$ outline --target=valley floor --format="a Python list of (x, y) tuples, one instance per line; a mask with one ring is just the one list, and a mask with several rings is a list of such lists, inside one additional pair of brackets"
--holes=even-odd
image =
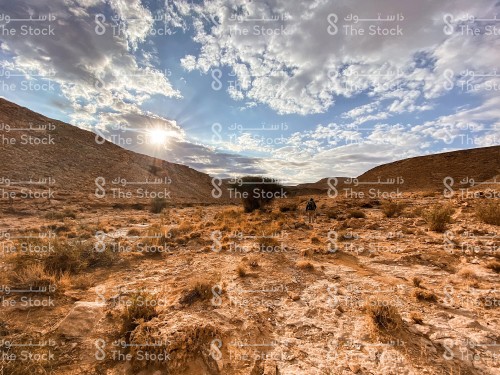
[[(304, 214), (305, 200), (275, 203), (268, 212), (244, 213), (240, 206), (218, 206), (170, 208), (160, 214), (129, 210), (80, 211), (75, 207), (52, 217), (4, 215), (0, 220), (3, 256), (1, 265), (0, 374), (267, 374), (500, 374), (499, 243), (498, 226), (482, 223), (476, 216), (478, 201), (447, 200), (434, 196), (406, 196), (395, 217), (387, 217), (387, 202), (335, 200), (317, 196), (318, 214), (316, 222), (308, 225)], [(430, 231), (427, 211), (439, 204), (453, 205), (453, 219), (443, 232)], [(55, 237), (32, 240), (25, 237), (44, 232), (55, 233)]]

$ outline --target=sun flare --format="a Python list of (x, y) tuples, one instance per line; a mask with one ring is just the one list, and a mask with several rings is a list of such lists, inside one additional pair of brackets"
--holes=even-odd
[(162, 145), (167, 143), (171, 135), (170, 132), (167, 131), (163, 129), (152, 129), (148, 131), (148, 136), (150, 143), (157, 145)]

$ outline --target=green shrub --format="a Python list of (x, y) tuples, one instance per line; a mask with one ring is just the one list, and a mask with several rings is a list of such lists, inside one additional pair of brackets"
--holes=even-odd
[(237, 182), (229, 184), (230, 188), (234, 189), (237, 193), (241, 194), (241, 199), (244, 210), (247, 214), (258, 209), (263, 209), (273, 201), (278, 196), (286, 197), (286, 191), (284, 187), (271, 178), (247, 176), (242, 178)]
[(167, 201), (165, 198), (161, 198), (157, 197), (151, 200), (151, 204), (150, 211), (153, 213), (161, 213), (167, 206)]

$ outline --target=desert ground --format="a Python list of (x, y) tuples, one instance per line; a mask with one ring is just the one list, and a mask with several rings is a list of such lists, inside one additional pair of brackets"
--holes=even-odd
[(21, 215), (9, 211), (0, 218), (1, 246), (1, 374), (16, 374), (404, 374), (500, 374), (499, 251), (499, 200), (446, 198), (440, 193), (406, 193), (398, 200), (314, 196), (318, 206), (316, 222), (308, 224), (304, 209), (308, 196), (276, 200), (265, 209), (246, 214), (240, 204), (168, 207), (156, 214), (146, 210), (67, 207)]

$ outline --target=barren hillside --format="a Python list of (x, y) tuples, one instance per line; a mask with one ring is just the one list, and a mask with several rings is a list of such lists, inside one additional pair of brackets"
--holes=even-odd
[[(442, 191), (448, 186), (453, 189), (472, 188), (476, 190), (481, 186), (485, 188), (495, 188), (495, 177), (500, 173), (500, 146), (486, 147), (442, 153), (405, 159), (381, 165), (371, 169), (356, 178), (349, 179), (344, 177), (332, 178), (324, 178), (314, 183), (301, 184), (296, 187), (305, 190), (313, 189), (325, 192), (335, 186), (338, 190), (349, 189), (356, 191), (361, 191), (369, 189), (379, 189), (383, 191), (395, 190), (404, 191)], [(500, 181), (500, 177), (496, 181)]]
[[(15, 193), (13, 204), (22, 207), (25, 201), (42, 206), (48, 203), (50, 197), (52, 206), (58, 202), (79, 201), (83, 204), (130, 205), (147, 203), (156, 195), (165, 195), (167, 200), (173, 203), (186, 202), (213, 202), (211, 195), (212, 184), (209, 176), (185, 166), (153, 158), (124, 149), (110, 142), (97, 139), (95, 134), (71, 125), (51, 119), (0, 98), (0, 124), (2, 124), (0, 154), (0, 178), (3, 178), (1, 186), (4, 192)], [(23, 188), (34, 196), (34, 200), (22, 199)], [(9, 200), (5, 194), (1, 197), (4, 204)]]

